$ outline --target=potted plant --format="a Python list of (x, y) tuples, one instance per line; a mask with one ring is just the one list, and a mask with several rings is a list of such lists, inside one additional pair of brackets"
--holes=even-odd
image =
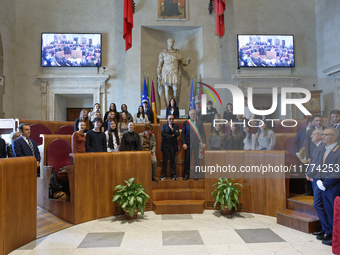
[(234, 179), (227, 180), (229, 179), (225, 178), (219, 178), (217, 182), (212, 185), (212, 189), (216, 186), (217, 186), (211, 193), (215, 199), (214, 207), (216, 208), (218, 202), (219, 204), (220, 202), (220, 210), (221, 214), (225, 214), (228, 215), (232, 213), (232, 210), (237, 210), (237, 207), (239, 203), (239, 196), (241, 193), (238, 187), (236, 186), (242, 186), (241, 184), (237, 183), (233, 183)]
[(125, 185), (121, 185), (123, 184), (118, 185), (114, 188), (115, 194), (114, 194), (112, 202), (117, 202), (117, 204), (121, 206), (125, 213), (127, 219), (129, 215), (132, 219), (135, 215), (135, 219), (138, 216), (134, 214), (137, 212), (137, 208), (141, 213), (143, 216), (146, 203), (146, 201), (151, 197), (145, 193), (145, 189), (143, 188), (141, 184), (135, 184), (134, 182), (135, 178), (133, 177), (126, 181), (123, 181), (127, 184)]

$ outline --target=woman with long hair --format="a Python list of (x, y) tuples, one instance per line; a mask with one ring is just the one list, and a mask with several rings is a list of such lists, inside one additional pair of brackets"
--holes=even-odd
[[(221, 119), (221, 115), (219, 113), (215, 113), (214, 118), (215, 119), (217, 119), (215, 120)], [(222, 124), (221, 126), (221, 130), (224, 134), (225, 132), (225, 124)], [(214, 120), (211, 124), (211, 132), (213, 132), (214, 128)], [(216, 125), (218, 122), (215, 124), (215, 128), (216, 126)]]
[(84, 121), (80, 121), (78, 125), (78, 128), (79, 130), (73, 133), (72, 136), (71, 142), (72, 152), (75, 153), (85, 153), (86, 151), (85, 147), (86, 139), (86, 135), (85, 131), (86, 125)]
[(274, 130), (269, 129), (266, 122), (263, 122), (263, 124), (258, 130), (256, 137), (256, 150), (273, 150), (276, 143), (276, 139), (275, 134), (273, 131)]
[(106, 118), (103, 125), (104, 129), (104, 132), (109, 129), (109, 124), (111, 121), (115, 121), (117, 123), (115, 112), (111, 111), (110, 111), (107, 116), (107, 120)]
[(79, 123), (83, 121), (85, 123), (85, 127), (86, 126), (84, 131), (85, 133), (90, 130), (93, 129), (93, 124), (90, 120), (88, 116), (88, 111), (86, 109), (82, 109), (80, 113), (79, 118), (75, 120), (74, 130), (75, 132), (79, 130)]
[(100, 104), (99, 103), (95, 103), (92, 111), (88, 114), (89, 116), (90, 121), (92, 122), (94, 118), (99, 117), (102, 119), (103, 116), (102, 116), (100, 108)]
[(169, 100), (169, 104), (167, 108), (166, 109), (166, 118), (167, 120), (169, 115), (173, 115), (175, 119), (178, 119), (179, 117), (179, 109), (174, 98), (172, 98)]
[(249, 125), (245, 125), (247, 126), (244, 126), (243, 130), (245, 134), (245, 136), (243, 140), (243, 145), (244, 145), (243, 149), (246, 150), (255, 150), (256, 139), (256, 135), (252, 132), (251, 127)]
[(138, 109), (138, 113), (135, 114), (133, 120), (134, 123), (149, 123), (148, 116), (145, 114), (143, 106), (139, 106)]
[(228, 133), (225, 140), (224, 149), (227, 150), (243, 150), (243, 135), (240, 130), (240, 129), (235, 126), (237, 125), (231, 125)]
[(111, 112), (115, 112), (115, 118), (117, 123), (120, 117), (116, 107), (116, 104), (115, 103), (111, 103), (109, 109), (105, 114), (104, 117), (104, 121), (108, 119), (108, 114)]
[(228, 103), (226, 107), (226, 111), (223, 114), (223, 119), (225, 119), (229, 121), (231, 120), (235, 121), (236, 119), (236, 115), (233, 115), (233, 105), (230, 103)]
[(105, 132), (107, 144), (107, 151), (110, 152), (119, 151), (120, 142), (121, 140), (121, 136), (118, 130), (116, 122), (113, 120), (109, 122), (109, 126), (106, 132)]
[(126, 112), (122, 112), (120, 116), (119, 124), (118, 125), (118, 129), (121, 134), (122, 134), (127, 131), (128, 131), (128, 124), (129, 122)]
[(216, 124), (215, 127), (209, 136), (209, 143), (208, 150), (223, 150), (224, 145), (225, 141), (225, 135), (223, 131), (222, 132), (221, 124)]

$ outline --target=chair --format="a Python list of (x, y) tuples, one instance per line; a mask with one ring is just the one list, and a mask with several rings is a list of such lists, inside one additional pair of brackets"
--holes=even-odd
[[(70, 153), (72, 153), (70, 145), (64, 140), (59, 139), (55, 139), (55, 140), (51, 142), (47, 148), (46, 155), (46, 165), (48, 166), (52, 166), (54, 167), (54, 171), (58, 171), (61, 168), (65, 166), (72, 165), (72, 157), (69, 156)], [(64, 172), (59, 172), (57, 173), (58, 179), (62, 185), (64, 185), (69, 182), (68, 181), (68, 175), (66, 171)]]
[(298, 166), (299, 165), (299, 161), (294, 151), (294, 137), (290, 137), (285, 141), (282, 149), (285, 150), (286, 150), (286, 164), (290, 164)]
[[(282, 123), (275, 123), (275, 128), (276, 128), (275, 132), (278, 133), (293, 133), (295, 132), (296, 134), (296, 128), (294, 127), (285, 127), (280, 124)], [(293, 122), (289, 122), (287, 121), (286, 125), (291, 125), (295, 124)]]
[(41, 139), (40, 134), (51, 134), (51, 132), (45, 125), (36, 123), (38, 124), (34, 124), (30, 125), (31, 133), (30, 138), (34, 140), (36, 142), (37, 146), (41, 145), (43, 142), (42, 137)]
[(61, 126), (56, 132), (56, 134), (59, 134), (72, 135), (74, 131), (74, 127), (69, 125), (63, 125), (65, 126)]
[(56, 171), (61, 168), (68, 165), (72, 165), (72, 158), (68, 154), (72, 153), (70, 145), (64, 140), (59, 139), (55, 139), (55, 140), (51, 142), (47, 148), (46, 155), (46, 165), (51, 166), (53, 166), (55, 171)]

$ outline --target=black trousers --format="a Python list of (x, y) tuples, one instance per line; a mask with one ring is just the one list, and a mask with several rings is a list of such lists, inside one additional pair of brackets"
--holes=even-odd
[[(184, 170), (184, 176), (188, 175), (189, 177), (190, 173), (190, 158), (192, 154), (193, 154), (195, 166), (198, 166), (199, 164), (198, 154), (199, 152), (199, 146), (197, 145), (193, 145), (195, 146), (192, 146), (185, 151), (185, 155)], [(197, 174), (195, 170), (197, 169), (194, 166), (194, 174)]]
[(175, 149), (173, 146), (169, 145), (164, 145), (163, 148), (163, 157), (162, 172), (162, 176), (166, 176), (167, 170), (168, 155), (170, 154), (171, 176), (172, 174), (172, 176), (176, 174), (176, 170), (175, 153), (176, 155)]

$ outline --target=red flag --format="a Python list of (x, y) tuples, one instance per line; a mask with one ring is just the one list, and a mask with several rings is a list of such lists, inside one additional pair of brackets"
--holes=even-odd
[(157, 117), (156, 102), (155, 94), (154, 89), (154, 84), (152, 79), (151, 95), (151, 102), (152, 110), (154, 118), (154, 119), (153, 123), (157, 123)]
[(223, 36), (225, 32), (224, 21), (225, 1), (225, 0), (214, 0), (215, 15), (215, 34), (221, 37)]
[(126, 51), (130, 49), (132, 46), (132, 37), (133, 19), (133, 1), (131, 0), (124, 0), (124, 11), (123, 30), (123, 37), (125, 40), (125, 45)]

